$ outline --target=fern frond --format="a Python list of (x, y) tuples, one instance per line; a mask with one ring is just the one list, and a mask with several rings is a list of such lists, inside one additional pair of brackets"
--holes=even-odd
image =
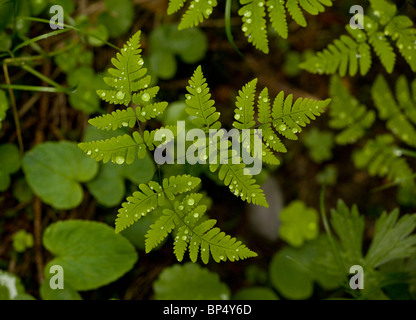
[(323, 113), (325, 108), (327, 107), (331, 100), (327, 99), (322, 101), (317, 101), (313, 99), (299, 98), (293, 103), (293, 95), (291, 94), (284, 99), (284, 92), (280, 92), (273, 103), (272, 114), (272, 122), (278, 133), (279, 133), (288, 139), (297, 140), (297, 134), (301, 132), (303, 127), (310, 123), (310, 120), (314, 120)]
[(390, 135), (380, 135), (374, 140), (370, 140), (363, 149), (353, 154), (353, 159), (356, 167), (360, 169), (367, 168), (370, 175), (373, 176), (385, 177), (391, 182), (407, 186), (415, 187), (414, 179), (411, 178), (413, 174), (411, 169), (399, 150), (394, 144), (394, 138)]
[(140, 41), (140, 31), (137, 31), (116, 55), (116, 58), (112, 58), (111, 61), (115, 68), (110, 68), (108, 71), (111, 76), (103, 78), (109, 86), (114, 88), (116, 90), (98, 90), (97, 93), (103, 100), (115, 104), (121, 104), (128, 105), (131, 101), (132, 97), (132, 93), (140, 90), (147, 89), (150, 83), (150, 76), (145, 77), (147, 70), (142, 67), (144, 62), (141, 56)]
[[(373, 100), (377, 109), (378, 109), (380, 118), (387, 121), (387, 127), (399, 138), (410, 146), (416, 147), (416, 129), (403, 113), (397, 104), (393, 95), (384, 77), (379, 75), (373, 85), (371, 91)], [(415, 106), (412, 107), (406, 107), (407, 111), (414, 112)], [(406, 83), (401, 82), (407, 86), (407, 80)], [(412, 101), (409, 99), (408, 103)], [(402, 99), (402, 105), (404, 102)]]
[(268, 9), (268, 11), (270, 19), (272, 26), (281, 37), (285, 39), (288, 37), (288, 27), (286, 18), (286, 14), (285, 5), (283, 1), (277, 0), (269, 0), (266, 2)]
[(186, 1), (187, 0), (169, 0), (169, 3), (167, 11), (169, 15), (170, 15), (176, 12), (183, 7), (183, 6)]
[(260, 186), (256, 184), (256, 180), (251, 177), (245, 170), (245, 165), (241, 161), (237, 164), (232, 163), (232, 158), (231, 154), (227, 163), (221, 164), (210, 164), (210, 169), (212, 173), (218, 171), (218, 177), (225, 185), (229, 187), (230, 191), (236, 196), (240, 196), (242, 200), (251, 203), (262, 206), (269, 207), (267, 202), (263, 191)]
[(300, 65), (301, 68), (306, 70), (311, 73), (324, 74), (334, 74), (338, 72), (340, 76), (345, 76), (348, 72), (350, 76), (355, 75), (360, 69), (360, 74), (364, 75), (369, 71), (371, 64), (371, 56), (370, 47), (365, 43), (358, 43), (348, 36), (342, 35), (339, 39), (335, 40), (334, 43), (329, 45), (328, 48), (311, 57)]
[(111, 113), (96, 117), (87, 121), (92, 125), (99, 129), (104, 130), (117, 130), (118, 128), (127, 127), (133, 128), (135, 125), (137, 120), (143, 122), (151, 119), (156, 117), (165, 111), (166, 107), (168, 106), (168, 102), (158, 102), (160, 103), (149, 104), (142, 108), (140, 107), (134, 107), (136, 108), (128, 107), (127, 109), (121, 110), (120, 109), (116, 110)]
[(192, 0), (187, 10), (183, 16), (178, 28), (179, 30), (192, 27), (197, 26), (211, 15), (214, 7), (217, 6), (217, 0)]
[(392, 73), (395, 63), (396, 55), (393, 50), (393, 48), (386, 38), (382, 32), (376, 32), (369, 37), (369, 42), (373, 47), (375, 52), (388, 73)]
[(96, 161), (102, 161), (106, 163), (110, 161), (121, 165), (125, 162), (130, 165), (137, 157), (142, 160), (146, 154), (146, 147), (142, 138), (138, 132), (133, 132), (132, 136), (127, 134), (109, 139), (98, 141), (78, 143), (79, 148)]
[(256, 90), (257, 79), (255, 79), (245, 85), (238, 93), (239, 93), (236, 99), (236, 106), (234, 118), (236, 121), (233, 122), (233, 126), (237, 129), (241, 130), (244, 129), (248, 129), (252, 128), (255, 124), (254, 117), (254, 101)]
[(201, 126), (207, 132), (211, 129), (215, 129), (217, 130), (221, 128), (221, 123), (218, 121), (220, 114), (216, 109), (214, 105), (216, 103), (211, 99), (211, 95), (209, 92), (209, 88), (203, 75), (202, 71), (201, 66), (198, 66), (190, 80), (187, 89), (189, 93), (186, 97), (186, 103), (188, 106), (186, 112), (195, 118), (191, 121), (196, 125)]
[(307, 24), (306, 20), (299, 6), (299, 0), (287, 0), (286, 2), (286, 6), (289, 13), (296, 22), (299, 25), (306, 28)]
[(240, 0), (242, 7), (238, 12), (239, 15), (242, 16), (243, 24), (242, 29), (247, 37), (249, 42), (253, 44), (256, 48), (267, 54), (269, 51), (265, 17), (266, 13), (265, 12), (264, 0)]
[(391, 20), (385, 28), (385, 34), (391, 36), (392, 40), (396, 41), (396, 45), (404, 59), (405, 59), (411, 68), (413, 72), (416, 72), (416, 29), (411, 27), (413, 26), (413, 22), (409, 17), (400, 15), (393, 18)]
[(116, 232), (120, 232), (151, 211), (156, 209), (159, 206), (166, 206), (166, 199), (173, 200), (176, 195), (191, 191), (199, 185), (201, 179), (188, 175), (181, 176), (173, 176), (164, 179), (161, 186), (159, 183), (152, 181), (147, 184), (141, 184), (139, 187), (140, 191), (133, 192), (133, 195), (127, 198), (127, 202), (124, 202), (119, 210), (116, 221)]
[(330, 84), (330, 92), (332, 99), (331, 107), (329, 111), (331, 119), (329, 123), (330, 127), (336, 129), (343, 129), (335, 138), (337, 143), (342, 145), (354, 143), (364, 135), (367, 129), (371, 127), (375, 119), (375, 113), (371, 110), (367, 111), (366, 106), (360, 105), (358, 101), (354, 96), (350, 94), (346, 87), (342, 84), (341, 79), (337, 76), (332, 76)]

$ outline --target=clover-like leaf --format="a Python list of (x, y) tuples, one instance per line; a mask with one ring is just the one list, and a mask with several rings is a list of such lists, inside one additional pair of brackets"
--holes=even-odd
[(307, 208), (305, 204), (301, 201), (298, 200), (294, 201), (281, 211), (280, 215), (281, 225), (279, 233), (281, 238), (293, 246), (296, 247), (302, 246), (305, 240), (311, 240), (317, 237), (319, 232), (318, 225), (318, 214), (316, 210), (312, 208)]
[(55, 257), (45, 268), (45, 277), (48, 277), (49, 266), (56, 265), (60, 265), (64, 271), (64, 279), (73, 289), (78, 291), (91, 290), (113, 282), (122, 276), (131, 269), (136, 262), (138, 258), (136, 251), (129, 241), (122, 236), (114, 233), (114, 229), (103, 223), (79, 220), (68, 220), (54, 223), (48, 226), (43, 235), (43, 244)]
[(36, 195), (40, 197), (42, 201), (52, 206), (57, 209), (68, 209), (77, 207), (81, 203), (83, 196), (83, 191), (80, 182), (86, 182), (92, 179), (96, 175), (98, 168), (97, 163), (88, 157), (72, 142), (47, 142), (37, 146), (25, 154), (23, 161), (23, 168), (28, 183)]

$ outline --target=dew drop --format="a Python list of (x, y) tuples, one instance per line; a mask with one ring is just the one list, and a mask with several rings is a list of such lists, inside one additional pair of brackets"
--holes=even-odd
[(239, 120), (240, 119), (240, 115), (238, 114), (237, 114), (233, 117), (237, 120)]
[(121, 91), (118, 91), (116, 95), (116, 98), (120, 100), (124, 99), (125, 95), (125, 93)]
[(188, 205), (192, 206), (193, 204), (194, 206), (195, 200), (192, 198), (191, 198), (187, 201)]
[(142, 96), (142, 100), (146, 102), (150, 100), (150, 95), (148, 93), (144, 93)]
[(124, 157), (120, 156), (117, 156), (115, 160), (118, 165), (119, 163), (119, 165), (123, 164), (125, 160)]

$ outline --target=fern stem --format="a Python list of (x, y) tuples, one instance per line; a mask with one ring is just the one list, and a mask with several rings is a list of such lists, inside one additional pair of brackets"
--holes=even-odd
[(238, 48), (235, 43), (234, 40), (231, 30), (231, 8), (232, 0), (226, 0), (225, 11), (225, 29), (227, 38), (229, 42), (234, 49), (242, 58), (246, 59), (245, 57)]

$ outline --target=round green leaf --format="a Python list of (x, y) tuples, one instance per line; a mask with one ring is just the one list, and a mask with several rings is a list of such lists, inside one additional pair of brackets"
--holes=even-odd
[(171, 79), (175, 74), (177, 69), (177, 65), (176, 60), (173, 54), (167, 51), (160, 51), (153, 52), (150, 56), (149, 61), (152, 69), (156, 74), (156, 75), (162, 79)]
[(281, 225), (279, 232), (281, 238), (293, 246), (297, 247), (302, 246), (305, 240), (311, 240), (317, 237), (319, 232), (318, 219), (318, 212), (313, 208), (307, 208), (305, 204), (301, 201), (297, 200), (291, 203), (281, 211), (280, 215)]
[(155, 294), (155, 299), (160, 300), (228, 300), (230, 296), (230, 292), (228, 287), (220, 281), (219, 275), (206, 269), (201, 267), (197, 264), (189, 263), (182, 265), (176, 264), (163, 270), (156, 281), (154, 282), (153, 287)]
[(300, 263), (292, 260), (297, 258), (299, 256), (294, 249), (287, 247), (280, 251), (273, 257), (269, 267), (271, 283), (279, 292), (283, 296), (288, 299), (307, 299), (313, 294), (313, 281), (310, 276)]
[(0, 146), (0, 170), (1, 170), (6, 173), (10, 174), (14, 173), (19, 170), (19, 169), (21, 165), (21, 158), (20, 156), (18, 147), (16, 145), (7, 143)]
[(278, 296), (276, 295), (274, 291), (269, 288), (265, 287), (253, 287), (249, 288), (246, 288), (242, 289), (236, 293), (233, 297), (233, 300), (279, 300)]
[(77, 291), (92, 290), (110, 283), (116, 280), (122, 276), (132, 268), (138, 258), (136, 251), (129, 241), (122, 236), (114, 233), (114, 229), (103, 223), (79, 220), (68, 220), (54, 223), (48, 226), (43, 235), (43, 244), (55, 257), (48, 265), (45, 269), (45, 275), (47, 275), (51, 265), (61, 265), (64, 271), (64, 281)]
[(123, 199), (125, 194), (125, 190), (124, 179), (120, 176), (116, 165), (111, 163), (103, 164), (97, 176), (91, 181), (86, 184), (90, 192), (96, 199), (99, 203), (107, 207), (113, 207), (119, 205)]
[(141, 159), (136, 159), (133, 163), (128, 165), (126, 164), (121, 165), (117, 165), (117, 168), (122, 176), (137, 185), (143, 183), (147, 183), (153, 178), (156, 168), (153, 160), (148, 154), (145, 158)]
[(105, 4), (108, 9), (108, 11), (103, 12), (98, 18), (98, 22), (106, 26), (109, 32), (110, 37), (116, 38), (121, 36), (128, 31), (133, 21), (134, 13), (134, 8), (131, 0), (105, 0)]
[(79, 149), (75, 143), (69, 142), (49, 142), (39, 145), (30, 151), (26, 153), (23, 162), (23, 167), (26, 177), (28, 183), (36, 195), (40, 197), (42, 201), (58, 209), (69, 209), (77, 207), (81, 203), (83, 196), (83, 191), (79, 182), (86, 182), (92, 179), (96, 175), (98, 168), (97, 162), (88, 157)]
[(96, 27), (92, 27), (87, 29), (88, 34), (88, 38), (87, 39), (90, 45), (95, 46), (102, 46), (108, 39), (108, 31), (106, 27), (101, 24)]

